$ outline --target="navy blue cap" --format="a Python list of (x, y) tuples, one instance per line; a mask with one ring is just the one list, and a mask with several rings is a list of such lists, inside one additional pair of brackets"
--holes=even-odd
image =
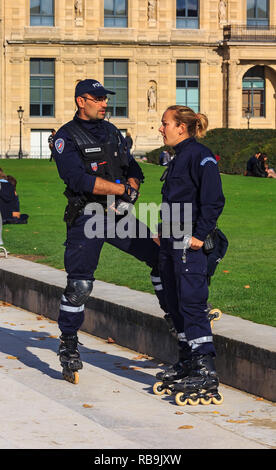
[(90, 79), (86, 79), (81, 81), (76, 85), (75, 92), (75, 98), (84, 94), (84, 93), (88, 93), (92, 95), (93, 96), (99, 97), (100, 96), (104, 96), (108, 94), (116, 94), (116, 93), (110, 90), (105, 89), (103, 85), (99, 82), (96, 80)]

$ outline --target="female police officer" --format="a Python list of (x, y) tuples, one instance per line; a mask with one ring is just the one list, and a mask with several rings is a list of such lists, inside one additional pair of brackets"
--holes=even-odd
[[(224, 198), (216, 159), (209, 149), (196, 141), (195, 137), (204, 137), (208, 124), (207, 117), (185, 106), (174, 105), (168, 108), (163, 115), (160, 129), (165, 145), (174, 147), (175, 157), (170, 164), (162, 190), (162, 229), (160, 253), (160, 273), (165, 293), (168, 310), (171, 314), (178, 334), (179, 348), (179, 361), (165, 372), (161, 372), (156, 376), (165, 382), (179, 379), (183, 380), (174, 383), (173, 388), (176, 393), (176, 403), (182, 405), (187, 402), (197, 404), (200, 400), (205, 403), (222, 401), (222, 397), (218, 392), (218, 379), (214, 364), (215, 351), (210, 324), (206, 314), (208, 293), (207, 274), (207, 257), (204, 251), (204, 241), (209, 233), (215, 228), (217, 220), (224, 206)], [(172, 216), (179, 212), (178, 228), (184, 228), (181, 245), (177, 244), (173, 229), (176, 223)], [(193, 231), (185, 235), (185, 223), (187, 226), (187, 212), (189, 207), (192, 218), (190, 226)]]

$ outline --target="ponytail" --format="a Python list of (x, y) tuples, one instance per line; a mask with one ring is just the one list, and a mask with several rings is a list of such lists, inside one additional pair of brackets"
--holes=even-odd
[(186, 124), (188, 133), (190, 137), (203, 138), (206, 134), (208, 126), (208, 119), (206, 115), (201, 113), (196, 113), (190, 108), (186, 106), (177, 105), (173, 105), (166, 109), (169, 110), (174, 111), (174, 119), (179, 127), (182, 123)]
[(196, 135), (194, 135), (198, 138), (202, 138), (205, 137), (207, 131), (208, 125), (208, 119), (206, 115), (201, 113), (197, 113)]

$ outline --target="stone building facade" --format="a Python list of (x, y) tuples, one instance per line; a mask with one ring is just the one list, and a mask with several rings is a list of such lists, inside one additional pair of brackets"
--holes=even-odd
[(185, 104), (208, 115), (210, 128), (224, 127), (241, 128), (275, 128), (276, 117), (275, 100), (276, 76), (276, 27), (276, 0), (71, 0), (0, 0), (0, 30), (2, 49), (0, 59), (1, 79), (0, 140), (0, 153), (2, 157), (18, 155), (19, 141), (19, 121), (17, 111), (20, 105), (24, 110), (22, 129), (22, 146), (24, 156), (45, 157), (49, 153), (47, 140), (52, 128), (57, 129), (72, 118), (75, 112), (74, 89), (77, 82), (85, 78), (95, 78), (116, 91), (116, 96), (109, 102), (110, 120), (124, 132), (129, 130), (133, 138), (137, 155), (162, 144), (158, 131), (163, 111), (171, 104)]

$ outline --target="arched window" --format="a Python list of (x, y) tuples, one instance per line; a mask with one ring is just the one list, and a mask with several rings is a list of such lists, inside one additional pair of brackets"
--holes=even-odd
[(254, 117), (265, 117), (265, 85), (264, 66), (255, 66), (248, 70), (246, 74), (244, 75), (242, 85), (243, 86), (242, 93), (242, 112), (243, 118), (249, 112)]

